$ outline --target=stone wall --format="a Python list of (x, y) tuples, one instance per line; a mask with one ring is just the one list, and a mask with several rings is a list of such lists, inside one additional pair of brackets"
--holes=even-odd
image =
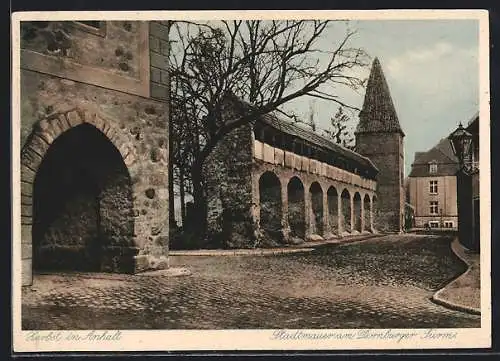
[[(371, 231), (371, 224), (366, 225), (365, 221), (371, 218), (364, 215), (365, 208), (361, 201), (367, 196), (371, 201), (376, 188), (376, 182), (323, 163), (285, 151), (255, 140), (251, 126), (247, 125), (232, 132), (218, 145), (208, 158), (204, 168), (204, 177), (208, 200), (208, 233), (214, 247), (243, 248), (274, 246), (281, 244), (294, 243), (299, 240), (312, 239), (332, 236), (332, 231), (344, 231), (351, 232), (351, 221), (354, 217), (353, 197), (358, 193), (358, 227)], [(340, 195), (344, 189), (349, 196), (342, 212), (340, 206)], [(338, 215), (344, 212), (347, 221), (343, 226)], [(328, 202), (327, 194), (336, 194), (336, 200)], [(273, 178), (277, 181), (272, 184), (263, 178)], [(335, 207), (335, 211), (328, 212), (331, 207)], [(329, 227), (331, 222), (336, 222), (335, 226)]]
[(356, 136), (356, 151), (361, 154), (369, 158), (375, 165), (379, 171), (377, 179), (377, 192), (378, 198), (377, 217), (374, 221), (374, 226), (377, 230), (391, 232), (400, 232), (403, 226), (404, 204), (404, 166), (403, 137), (398, 133), (358, 133)]
[[(95, 28), (84, 23), (74, 21), (54, 22), (40, 21), (38, 22), (27, 22), (22, 24), (23, 34), (23, 49), (29, 49), (40, 54), (56, 54), (84, 65), (101, 68), (113, 73), (139, 78), (140, 72), (140, 64), (137, 52), (140, 40), (138, 33), (139, 22), (122, 21), (110, 22), (99, 22)], [(114, 46), (110, 48), (111, 42)]]
[[(103, 22), (99, 30), (74, 22), (57, 22), (44, 24), (22, 23), (21, 58), (21, 146), (23, 150), (21, 170), (22, 190), (22, 200), (23, 284), (30, 284), (31, 264), (30, 251), (32, 215), (31, 210), (33, 202), (31, 189), (39, 166), (47, 149), (56, 138), (68, 129), (76, 128), (82, 123), (90, 123), (102, 132), (120, 152), (126, 166), (130, 178), (133, 208), (133, 247), (137, 248), (135, 271), (155, 266), (155, 259), (162, 259), (168, 250), (168, 105), (164, 98), (152, 99), (150, 77), (149, 24), (145, 22)], [(120, 230), (116, 220), (124, 198), (115, 190), (123, 188), (123, 179), (114, 177), (102, 193), (101, 210), (114, 210), (101, 216), (103, 230), (118, 242), (127, 226)]]
[(169, 26), (166, 21), (150, 21), (149, 26), (150, 62), (151, 71), (150, 75), (151, 91), (151, 97), (163, 100), (168, 102), (169, 96), (169, 86), (168, 59), (170, 47), (169, 46)]
[(238, 128), (229, 133), (215, 148), (205, 162), (203, 169), (203, 176), (205, 183), (208, 210), (207, 219), (207, 234), (210, 247), (239, 248), (253, 247), (255, 240), (252, 210), (252, 176), (251, 172), (253, 139), (251, 125), (248, 124)]
[[(375, 183), (367, 183), (371, 188), (362, 188), (353, 184), (347, 183), (317, 174), (268, 162), (258, 159), (254, 159), (252, 171), (254, 186), (254, 204), (259, 205), (259, 178), (267, 172), (272, 172), (278, 176), (282, 189), (282, 196), (284, 212), (284, 218), (282, 223), (284, 235), (284, 243), (293, 242), (293, 238), (297, 238), (297, 229), (303, 230), (305, 234), (301, 239), (318, 238), (315, 236), (329, 237), (334, 235), (342, 236), (344, 232), (351, 232), (351, 217), (355, 217), (353, 203), (355, 194), (359, 193), (361, 200), (369, 199), (371, 208), (371, 199), (375, 198)], [(322, 199), (322, 205), (318, 204), (320, 200), (316, 198), (316, 209), (321, 211), (321, 222), (324, 229), (317, 230), (312, 221), (319, 222), (319, 212), (314, 216), (311, 193), (310, 191), (313, 184), (317, 184), (321, 187)], [(254, 215), (259, 225), (259, 209), (257, 205), (254, 209)], [(363, 224), (364, 228), (371, 232), (371, 223), (367, 225)], [(294, 188), (300, 191), (290, 192), (289, 187), (292, 183)], [(343, 203), (340, 196), (343, 192), (346, 198)], [(334, 226), (330, 226), (332, 221), (338, 222)], [(289, 231), (290, 240), (285, 236)], [(332, 200), (334, 193), (336, 201)]]

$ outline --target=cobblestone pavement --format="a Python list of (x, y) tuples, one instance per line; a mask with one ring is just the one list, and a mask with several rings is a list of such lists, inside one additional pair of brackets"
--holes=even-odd
[(22, 329), (223, 329), (246, 328), (401, 328), (480, 327), (480, 317), (448, 309), (430, 302), (433, 292), (465, 270), (465, 265), (453, 255), (449, 246), (451, 239), (426, 236), (404, 235), (391, 235), (348, 244), (326, 245), (308, 253), (265, 256), (193, 256), (176, 259), (191, 270), (191, 275), (178, 277), (156, 276), (89, 274), (58, 274), (36, 275), (33, 287), (23, 289)]

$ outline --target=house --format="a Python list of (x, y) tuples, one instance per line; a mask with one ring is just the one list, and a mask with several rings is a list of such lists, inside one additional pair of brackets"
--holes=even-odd
[(443, 137), (434, 147), (425, 152), (416, 152), (415, 156), (408, 179), (408, 184), (409, 202), (414, 208), (414, 226), (417, 228), (430, 228), (449, 229), (456, 230), (458, 226), (457, 191), (457, 183), (456, 174), (459, 169), (458, 159), (454, 156), (449, 140)]

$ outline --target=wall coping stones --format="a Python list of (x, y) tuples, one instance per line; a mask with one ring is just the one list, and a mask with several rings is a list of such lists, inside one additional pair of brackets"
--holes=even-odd
[(287, 151), (277, 148), (254, 139), (254, 160), (260, 160), (268, 163), (282, 166), (318, 175), (320, 176), (374, 191), (378, 182), (360, 176), (334, 166)]

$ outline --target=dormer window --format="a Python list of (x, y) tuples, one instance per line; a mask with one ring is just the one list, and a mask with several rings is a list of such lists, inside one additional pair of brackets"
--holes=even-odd
[(434, 161), (429, 163), (429, 173), (432, 174), (438, 173), (437, 172), (437, 163)]

